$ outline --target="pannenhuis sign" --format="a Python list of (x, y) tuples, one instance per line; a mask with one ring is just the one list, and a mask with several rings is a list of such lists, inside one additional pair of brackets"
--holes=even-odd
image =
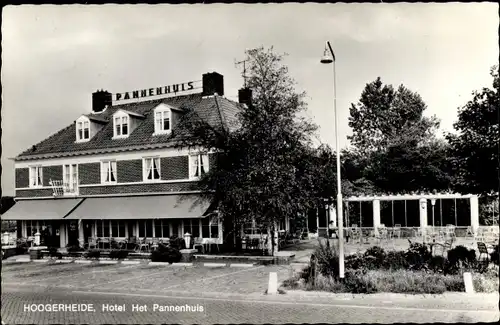
[(177, 94), (177, 93), (191, 90), (195, 89), (194, 85), (195, 81), (188, 82), (166, 86), (130, 91), (131, 92), (117, 93), (115, 95), (115, 101), (134, 99), (144, 98), (145, 97), (158, 96), (172, 94)]

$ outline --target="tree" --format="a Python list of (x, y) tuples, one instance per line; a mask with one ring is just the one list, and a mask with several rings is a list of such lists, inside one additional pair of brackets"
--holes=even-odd
[[(247, 85), (253, 92), (252, 104), (242, 108), (238, 115), (238, 127), (230, 131), (224, 127), (211, 125), (199, 118), (195, 122), (187, 123), (189, 129), (188, 136), (184, 139), (182, 145), (195, 145), (218, 152), (217, 168), (213, 169), (202, 178), (200, 184), (204, 193), (204, 199), (217, 201), (220, 216), (224, 218), (225, 230), (254, 220), (259, 224), (267, 224), (269, 233), (276, 239), (278, 222), (286, 217), (292, 220), (299, 214), (316, 207), (321, 203), (317, 193), (330, 193), (325, 187), (325, 182), (317, 180), (323, 175), (320, 162), (323, 156), (317, 151), (313, 149), (310, 137), (317, 128), (311, 122), (297, 115), (307, 107), (304, 101), (304, 93), (296, 92), (294, 80), (289, 76), (287, 67), (282, 63), (284, 56), (275, 53), (272, 49), (259, 48), (246, 51), (248, 71)], [(272, 240), (271, 252), (277, 251), (277, 240)]]
[(493, 78), (493, 88), (484, 88), (479, 92), (473, 92), (473, 98), (464, 106), (458, 109), (458, 120), (454, 125), (456, 133), (447, 134), (446, 138), (450, 144), (450, 155), (454, 170), (457, 176), (453, 186), (459, 191), (480, 194), (490, 194), (499, 192), (499, 181), (500, 177), (499, 166), (500, 137), (499, 126), (500, 115), (499, 108), (499, 90), (500, 86), (498, 66), (491, 68), (490, 74)]
[(352, 186), (352, 190), (361, 194), (392, 193), (401, 193), (415, 191), (448, 189), (450, 183), (449, 168), (446, 158), (446, 143), (435, 138), (435, 131), (439, 126), (438, 120), (434, 117), (425, 117), (423, 114), (427, 106), (418, 94), (401, 85), (396, 90), (390, 85), (383, 85), (381, 79), (377, 78), (374, 82), (367, 84), (361, 95), (359, 103), (351, 106), (349, 124), (353, 130), (353, 135), (349, 137), (354, 148), (344, 153), (346, 174)]
[(363, 154), (370, 154), (376, 151), (386, 149), (390, 142), (395, 140), (400, 135), (406, 133), (411, 132), (415, 144), (429, 139), (432, 135), (435, 129), (439, 127), (439, 123), (435, 117), (424, 117), (423, 113), (427, 107), (420, 95), (411, 91), (402, 85), (395, 91), (392, 85), (383, 85), (379, 76), (375, 81), (368, 84), (362, 92), (358, 105), (351, 104), (349, 121), (349, 125), (353, 131), (353, 135), (348, 138), (357, 151)]

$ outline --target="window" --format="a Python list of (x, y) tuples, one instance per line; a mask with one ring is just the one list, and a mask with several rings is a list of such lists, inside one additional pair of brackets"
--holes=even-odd
[(205, 238), (219, 238), (219, 225), (215, 218), (213, 219), (209, 217), (206, 217), (202, 219), (202, 237)]
[(42, 166), (34, 166), (29, 168), (29, 176), (30, 180), (29, 185), (31, 187), (43, 186), (43, 181)]
[(166, 220), (157, 219), (155, 220), (154, 221), (154, 229), (155, 227), (154, 237), (157, 237), (166, 238), (170, 237), (170, 231), (169, 222)]
[(184, 222), (184, 234), (186, 233), (190, 233), (192, 238), (196, 238), (200, 236), (200, 229), (199, 219), (185, 219)]
[(190, 178), (198, 178), (202, 175), (208, 172), (209, 168), (208, 159), (208, 155), (194, 155), (190, 156), (190, 164), (189, 168), (190, 172)]
[(128, 136), (129, 132), (129, 117), (127, 116), (118, 116), (114, 118), (114, 137), (124, 137)]
[(76, 123), (77, 135), (77, 141), (82, 141), (91, 139), (90, 138), (90, 125), (89, 121), (80, 121)]
[(112, 220), (110, 221), (111, 225), (111, 237), (125, 237), (125, 223), (124, 221)]
[(99, 237), (111, 237), (110, 234), (110, 221), (108, 220), (98, 220), (100, 221), (96, 221), (96, 236)]
[(155, 134), (165, 134), (170, 132), (171, 130), (171, 110), (166, 107), (163, 105), (155, 109)]
[(116, 161), (105, 161), (101, 163), (101, 183), (116, 183)]
[(63, 175), (64, 193), (66, 193), (73, 194), (78, 193), (78, 167), (75, 163), (71, 165), (63, 165)]
[(153, 237), (153, 220), (140, 220), (139, 223), (139, 237)]
[(143, 179), (146, 181), (158, 180), (161, 178), (160, 169), (160, 158), (144, 158), (143, 163), (144, 168)]

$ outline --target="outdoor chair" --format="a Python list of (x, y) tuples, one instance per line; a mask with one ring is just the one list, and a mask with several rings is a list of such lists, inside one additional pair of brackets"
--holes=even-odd
[(149, 247), (150, 245), (150, 250), (153, 251), (158, 249), (159, 245), (159, 239), (157, 238), (152, 238)]
[(94, 238), (90, 237), (89, 239), (88, 237), (87, 249), (98, 248), (98, 242), (96, 238)]
[(137, 248), (138, 252), (142, 252), (144, 248), (145, 253), (146, 252), (149, 252), (149, 246), (146, 242), (146, 238), (142, 238), (144, 239), (139, 239), (139, 244), (138, 242)]
[(197, 247), (201, 247), (201, 253), (203, 254), (205, 253), (205, 249), (203, 243), (203, 238), (201, 237), (196, 237), (195, 239), (194, 237), (193, 249), (197, 249)]
[(453, 239), (449, 239), (442, 243), (437, 242), (433, 244), (432, 248), (441, 250), (441, 256), (446, 258), (445, 253), (446, 255), (448, 251), (451, 250), (453, 245), (454, 241)]
[(483, 242), (477, 242), (477, 246), (479, 253), (478, 261), (479, 260), (481, 260), (482, 255), (484, 255), (486, 256), (486, 260), (488, 263), (489, 259), (489, 255), (486, 244)]
[(393, 229), (392, 237), (393, 235), (393, 237), (397, 237), (399, 240), (401, 237), (401, 226), (400, 224), (396, 224)]
[(476, 235), (473, 231), (472, 227), (470, 226), (467, 227), (467, 228), (465, 237), (469, 237), (470, 236), (472, 238), (476, 239)]
[(389, 238), (389, 234), (387, 228), (384, 226), (382, 226), (378, 228), (378, 235), (375, 236), (375, 238), (377, 241), (378, 245), (380, 245), (383, 240), (387, 241)]

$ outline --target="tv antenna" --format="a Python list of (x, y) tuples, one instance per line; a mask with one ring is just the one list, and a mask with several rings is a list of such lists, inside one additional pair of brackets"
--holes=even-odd
[(248, 87), (247, 86), (247, 79), (246, 70), (247, 72), (246, 66), (246, 62), (250, 61), (248, 59), (240, 61), (236, 62), (235, 61), (235, 66), (243, 65), (243, 71), (242, 76), (244, 80), (244, 88)]

